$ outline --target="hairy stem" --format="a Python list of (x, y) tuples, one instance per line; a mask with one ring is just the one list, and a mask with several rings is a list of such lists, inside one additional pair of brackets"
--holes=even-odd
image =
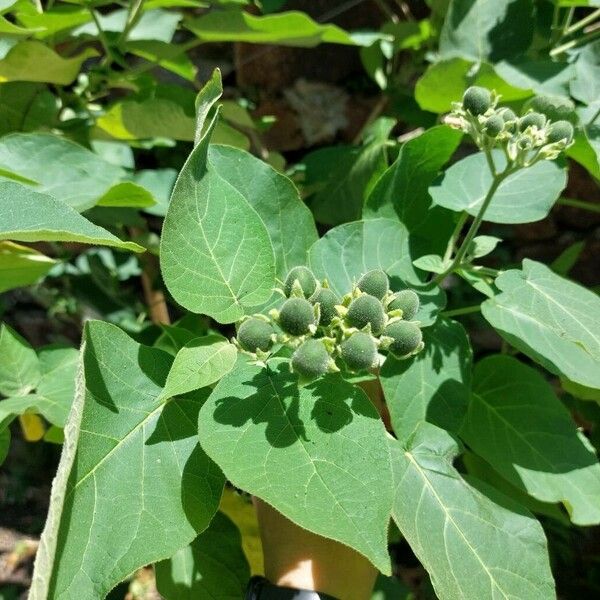
[(565, 35), (569, 35), (585, 27), (600, 17), (600, 9), (597, 9), (572, 25), (571, 25), (564, 31)]
[(454, 309), (449, 310), (441, 312), (441, 316), (446, 317), (452, 317), (470, 314), (477, 313), (481, 311), (481, 305), (476, 305)]

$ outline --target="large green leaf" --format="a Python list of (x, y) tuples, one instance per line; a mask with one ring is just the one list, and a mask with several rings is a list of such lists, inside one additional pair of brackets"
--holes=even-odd
[(600, 465), (592, 446), (578, 430), (569, 413), (556, 396), (552, 388), (538, 371), (509, 356), (498, 355), (489, 357), (477, 364), (474, 372), (473, 393), (461, 435), (472, 449), (492, 465), (501, 475), (539, 500), (547, 502), (562, 502), (571, 516), (572, 521), (580, 526), (600, 523)]
[(92, 56), (96, 56), (97, 52), (89, 47), (78, 55), (68, 58), (64, 58), (57, 54), (49, 47), (39, 42), (33, 41), (22, 41), (13, 46), (0, 61), (0, 82), (11, 81), (45, 82), (63, 85), (70, 85), (77, 76), (83, 62)]
[(401, 361), (389, 356), (380, 372), (380, 379), (390, 414), (393, 428), (398, 439), (405, 440), (415, 430), (419, 423), (426, 421), (450, 431), (458, 431), (465, 415), (470, 393), (472, 352), (466, 332), (460, 324), (452, 320), (439, 319), (436, 324), (424, 331), (425, 349), (415, 357)]
[(426, 325), (431, 325), (445, 301), (444, 292), (439, 288), (429, 286), (422, 275), (418, 274), (412, 264), (415, 243), (404, 224), (392, 219), (371, 219), (337, 226), (329, 231), (312, 246), (309, 255), (310, 264), (316, 276), (321, 279), (326, 278), (334, 291), (341, 296), (349, 292), (354, 281), (358, 281), (361, 275), (372, 269), (382, 269), (389, 275), (392, 289), (396, 290), (411, 287), (420, 295), (421, 307), (415, 318)]
[[(189, 310), (208, 315), (223, 323), (236, 321), (251, 307), (267, 301), (271, 296), (275, 281), (275, 256), (268, 231), (249, 199), (227, 181), (229, 175), (212, 162), (208, 149), (210, 137), (218, 118), (218, 112), (183, 167), (175, 186), (164, 223), (161, 244), (161, 268), (164, 280), (175, 300)], [(220, 76), (217, 72), (200, 93), (198, 131), (202, 131), (202, 122), (211, 106), (221, 94)]]
[[(461, 133), (446, 126), (436, 126), (416, 138), (405, 143), (402, 147), (397, 159), (378, 181), (368, 198), (363, 214), (365, 219), (379, 217), (398, 218), (410, 231), (423, 232), (440, 225), (443, 232), (445, 224), (451, 223), (446, 211), (432, 206), (428, 188), (441, 167), (449, 160), (458, 146), (462, 137)], [(441, 243), (446, 243), (442, 238)]]
[(575, 64), (575, 77), (570, 83), (570, 91), (572, 96), (578, 100), (586, 104), (590, 104), (596, 102), (600, 97), (600, 42), (595, 42), (584, 47), (579, 56)]
[(30, 131), (40, 128), (54, 126), (58, 112), (58, 101), (44, 85), (38, 83), (24, 82), (7, 82), (0, 85), (0, 136), (15, 131)]
[(0, 293), (15, 288), (31, 285), (35, 283), (49, 271), (56, 263), (56, 261), (31, 248), (19, 245), (8, 241), (0, 242)]
[(212, 598), (222, 600), (238, 600), (243, 597), (250, 574), (249, 566), (241, 546), (241, 535), (234, 523), (221, 512), (217, 512), (209, 527), (189, 545), (181, 549), (167, 561), (161, 561), (155, 565), (157, 588), (164, 600), (196, 600), (204, 598)]
[(0, 327), (0, 371), (0, 393), (6, 396), (23, 396), (35, 388), (39, 382), (41, 375), (40, 362), (35, 352), (26, 340), (6, 324), (2, 323)]
[(38, 192), (50, 195), (74, 208), (80, 212), (92, 207), (124, 174), (121, 168), (107, 162), (89, 150), (64, 138), (44, 133), (32, 133), (24, 134), (16, 133), (0, 139), (0, 168), (37, 183), (31, 186)]
[(568, 96), (569, 83), (574, 74), (574, 66), (566, 62), (557, 62), (547, 58), (540, 60), (504, 60), (495, 64), (494, 68), (498, 75), (504, 79), (509, 85), (532, 90), (538, 94), (547, 94), (559, 96)]
[(256, 16), (240, 10), (229, 10), (221, 11), (215, 10), (195, 19), (189, 20), (184, 24), (203, 42), (247, 42), (259, 44), (274, 44), (288, 46), (313, 47), (323, 43), (333, 43), (349, 45), (370, 45), (373, 40), (368, 38), (363, 42), (359, 36), (354, 37), (334, 24), (319, 24), (302, 12), (292, 11), (265, 16)]
[(10, 182), (0, 182), (0, 240), (6, 239), (25, 242), (46, 241), (62, 241), (111, 246), (141, 253), (145, 249), (136, 243), (123, 241), (104, 229), (93, 224), (69, 206), (48, 195), (35, 192), (21, 184)]
[[(553, 161), (542, 161), (529, 168), (520, 170), (507, 177), (499, 186), (484, 216), (484, 220), (499, 223), (524, 223), (537, 221), (546, 217), (566, 184), (566, 170)], [(480, 152), (467, 157), (456, 163), (446, 171), (442, 178), (432, 185), (429, 190), (435, 204), (457, 211), (465, 211), (476, 216), (493, 181), (484, 153)], [(492, 152), (497, 169), (503, 169), (507, 161), (500, 150)]]
[(451, 0), (440, 36), (440, 53), (443, 58), (458, 56), (476, 61), (484, 61), (488, 59), (492, 62), (519, 55), (525, 52), (531, 44), (534, 30), (533, 26), (534, 6), (533, 0)]
[(513, 599), (526, 600), (548, 600), (555, 597), (544, 533), (539, 523), (522, 507), (490, 488), (485, 490), (485, 495), (467, 483), (451, 464), (458, 453), (456, 442), (447, 432), (428, 423), (422, 423), (411, 437), (404, 443), (390, 439), (395, 470), (396, 492), (393, 516), (400, 530), (417, 556), (429, 573), (436, 593), (440, 600), (474, 599), (481, 600)]
[(236, 362), (237, 354), (237, 348), (219, 335), (211, 335), (194, 339), (181, 348), (177, 354), (168, 375), (165, 386), (161, 395), (162, 400), (176, 396), (213, 384), (231, 370)]
[(126, 46), (127, 50), (133, 54), (156, 64), (163, 68), (172, 72), (189, 81), (194, 81), (197, 72), (197, 68), (186, 53), (185, 48), (181, 45), (154, 40), (141, 40), (137, 41), (128, 41)]
[(74, 405), (65, 433), (65, 447), (54, 484), (48, 518), (37, 557), (30, 598), (36, 600), (51, 598), (102, 598), (119, 582), (143, 565), (169, 557), (207, 527), (217, 509), (224, 481), (219, 469), (198, 446), (195, 423), (206, 394), (178, 398), (166, 403), (158, 399), (172, 360), (167, 353), (137, 344), (120, 329), (107, 323), (94, 321), (87, 324), (84, 336), (83, 361)]
[(600, 312), (600, 298), (592, 292), (555, 274), (543, 264), (525, 259), (522, 270), (513, 269), (503, 273), (494, 281), (500, 292), (482, 304), (483, 315), (498, 332), (511, 344), (553, 373), (560, 375), (576, 383), (593, 388), (600, 388), (600, 323), (598, 319)]
[(346, 544), (364, 555), (383, 572), (390, 574), (390, 564), (387, 549), (387, 528), (392, 500), (392, 475), (385, 430), (377, 412), (362, 390), (336, 375), (327, 376), (306, 387), (299, 387), (297, 377), (289, 372), (287, 361), (274, 360), (265, 368), (245, 363), (240, 360), (234, 369), (220, 381), (199, 414), (199, 434), (202, 447), (216, 461), (233, 484), (261, 498), (303, 528)]

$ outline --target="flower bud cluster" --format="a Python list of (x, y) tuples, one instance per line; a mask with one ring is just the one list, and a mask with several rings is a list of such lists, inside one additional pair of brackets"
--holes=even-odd
[(260, 314), (244, 317), (238, 324), (236, 337), (233, 341), (241, 352), (248, 354), (256, 361), (264, 364), (269, 356), (283, 347), (291, 348), (291, 369), (299, 375), (301, 383), (309, 382), (329, 372), (344, 371), (353, 373), (368, 371), (378, 366), (383, 358), (380, 352), (388, 352), (401, 359), (407, 358), (421, 351), (424, 346), (419, 322), (414, 319), (419, 307), (419, 298), (414, 291), (407, 289), (397, 292), (391, 292), (387, 275), (381, 270), (369, 271), (353, 284), (348, 293), (341, 298), (330, 288), (326, 280), (319, 282), (307, 267), (295, 267), (288, 275), (280, 292), (286, 299), (279, 309), (270, 310), (268, 315)]

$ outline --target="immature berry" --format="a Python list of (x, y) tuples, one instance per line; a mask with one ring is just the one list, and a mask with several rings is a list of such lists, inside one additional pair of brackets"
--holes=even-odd
[(557, 121), (551, 124), (548, 130), (547, 135), (548, 142), (554, 143), (564, 139), (568, 144), (572, 139), (574, 133), (573, 126), (568, 121), (563, 120)]
[(309, 339), (301, 344), (295, 351), (292, 356), (291, 362), (293, 371), (306, 378), (316, 378), (322, 376), (327, 372), (330, 360), (330, 357), (322, 341), (318, 339)]
[(321, 287), (310, 297), (310, 301), (314, 304), (319, 304), (320, 310), (320, 319), (319, 324), (325, 326), (329, 325), (336, 314), (335, 306), (339, 304), (339, 300), (336, 294), (329, 288), (325, 288)]
[(365, 327), (369, 324), (371, 325), (371, 330), (374, 335), (379, 335), (383, 330), (385, 322), (385, 314), (381, 302), (373, 296), (365, 294), (353, 300), (349, 307), (347, 314), (347, 319), (349, 324), (354, 327), (361, 329)]
[(517, 120), (517, 116), (514, 111), (509, 108), (503, 108), (500, 113), (501, 116), (504, 122), (516, 121)]
[(574, 116), (574, 104), (569, 100), (565, 98), (550, 96), (538, 96), (529, 101), (529, 107), (535, 111), (545, 114), (548, 119), (552, 121), (565, 120), (571, 120)]
[(306, 267), (302, 266), (298, 266), (291, 269), (285, 280), (284, 289), (285, 294), (288, 298), (291, 294), (294, 282), (298, 280), (305, 297), (309, 297), (314, 293), (317, 286), (317, 282), (312, 272)]
[(240, 345), (243, 349), (249, 352), (256, 352), (257, 349), (266, 352), (270, 349), (273, 343), (271, 336), (274, 332), (272, 326), (261, 319), (255, 318), (249, 318), (241, 323), (238, 329), (237, 338)]
[(480, 115), (485, 113), (491, 105), (491, 94), (488, 89), (477, 86), (472, 86), (466, 90), (463, 96), (463, 107), (475, 116)]
[(352, 371), (360, 371), (368, 369), (374, 365), (377, 355), (377, 348), (374, 339), (369, 335), (363, 332), (355, 332), (346, 340), (340, 346), (341, 352), (341, 356), (348, 368)]
[(501, 116), (497, 115), (492, 115), (486, 119), (484, 124), (486, 133), (491, 137), (497, 137), (499, 133), (503, 131), (505, 124), (504, 120)]
[(409, 321), (414, 318), (419, 308), (420, 303), (418, 295), (412, 290), (403, 290), (397, 293), (396, 297), (388, 306), (388, 311), (393, 310), (401, 309), (403, 313), (403, 319)]
[(416, 350), (422, 341), (422, 333), (418, 326), (414, 323), (406, 321), (397, 321), (387, 326), (383, 335), (390, 336), (394, 340), (389, 348), (390, 352), (397, 357), (403, 357)]
[(522, 132), (529, 127), (535, 127), (538, 129), (542, 129), (546, 122), (546, 118), (543, 114), (536, 112), (530, 112), (525, 115), (519, 120), (519, 127)]
[(316, 325), (314, 311), (313, 307), (309, 301), (303, 298), (293, 297), (284, 302), (279, 315), (279, 324), (282, 330), (290, 335), (299, 336), (309, 333), (311, 325)]
[(385, 272), (381, 270), (371, 270), (362, 276), (358, 282), (357, 287), (363, 292), (381, 300), (389, 290), (389, 281)]

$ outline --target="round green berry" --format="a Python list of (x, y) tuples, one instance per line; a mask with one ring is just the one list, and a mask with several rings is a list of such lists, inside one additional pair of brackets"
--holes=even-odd
[(519, 127), (522, 132), (529, 127), (535, 127), (538, 129), (542, 129), (546, 122), (546, 118), (543, 114), (536, 112), (530, 112), (525, 115), (519, 120)]
[(309, 339), (301, 344), (295, 351), (292, 356), (291, 362), (293, 371), (303, 377), (312, 379), (324, 375), (328, 369), (330, 357), (322, 341), (318, 339)]
[(415, 316), (419, 308), (420, 304), (418, 295), (412, 290), (403, 290), (397, 293), (396, 296), (388, 306), (388, 311), (401, 309), (403, 314), (403, 318), (408, 321), (412, 320)]
[(571, 141), (573, 137), (574, 131), (573, 127), (570, 122), (563, 120), (552, 123), (548, 129), (547, 136), (548, 142), (553, 143), (563, 140), (567, 143)]
[(463, 96), (463, 107), (475, 116), (484, 114), (491, 105), (491, 92), (485, 88), (477, 86), (472, 86), (466, 90)]
[(575, 117), (575, 106), (571, 100), (564, 98), (544, 95), (535, 97), (528, 103), (528, 107), (535, 111), (542, 113), (551, 121), (565, 120), (572, 121)]
[(293, 286), (296, 280), (298, 281), (305, 297), (310, 297), (315, 291), (317, 286), (317, 282), (311, 270), (303, 266), (296, 266), (288, 274), (285, 281), (284, 288), (285, 294), (288, 298), (291, 294)]
[(509, 108), (503, 108), (500, 113), (500, 115), (505, 123), (515, 121), (517, 120), (517, 116), (514, 111)]
[(336, 314), (335, 306), (339, 304), (339, 300), (336, 294), (329, 288), (325, 288), (321, 287), (310, 297), (310, 301), (314, 304), (319, 304), (320, 310), (320, 319), (319, 324), (325, 326), (329, 325)]
[(359, 329), (365, 328), (370, 323), (372, 333), (377, 336), (382, 332), (385, 324), (385, 315), (383, 307), (379, 299), (365, 293), (352, 301), (349, 307), (347, 315), (347, 320), (350, 325)]
[(279, 324), (282, 330), (290, 335), (299, 336), (309, 333), (311, 325), (315, 325), (315, 318), (313, 306), (309, 301), (303, 298), (293, 297), (284, 302), (279, 315)]
[(381, 270), (371, 270), (360, 278), (357, 285), (360, 290), (364, 293), (376, 297), (374, 298), (382, 299), (389, 290), (389, 281), (385, 272)]
[(363, 332), (355, 332), (346, 340), (340, 346), (341, 352), (341, 356), (348, 368), (352, 371), (361, 371), (369, 369), (374, 365), (377, 355), (377, 348), (374, 339), (369, 335)]
[(503, 131), (505, 124), (504, 120), (501, 116), (496, 114), (491, 116), (486, 119), (484, 125), (486, 133), (491, 137), (496, 137)]
[(389, 347), (390, 352), (397, 357), (403, 357), (416, 350), (422, 341), (422, 333), (418, 326), (414, 323), (406, 321), (397, 321), (387, 326), (383, 335), (390, 337), (394, 340)]
[(249, 318), (242, 322), (238, 328), (237, 337), (239, 343), (242, 348), (249, 352), (255, 352), (259, 350), (266, 352), (271, 348), (273, 341), (271, 337), (274, 331), (271, 325), (261, 319), (255, 318)]

